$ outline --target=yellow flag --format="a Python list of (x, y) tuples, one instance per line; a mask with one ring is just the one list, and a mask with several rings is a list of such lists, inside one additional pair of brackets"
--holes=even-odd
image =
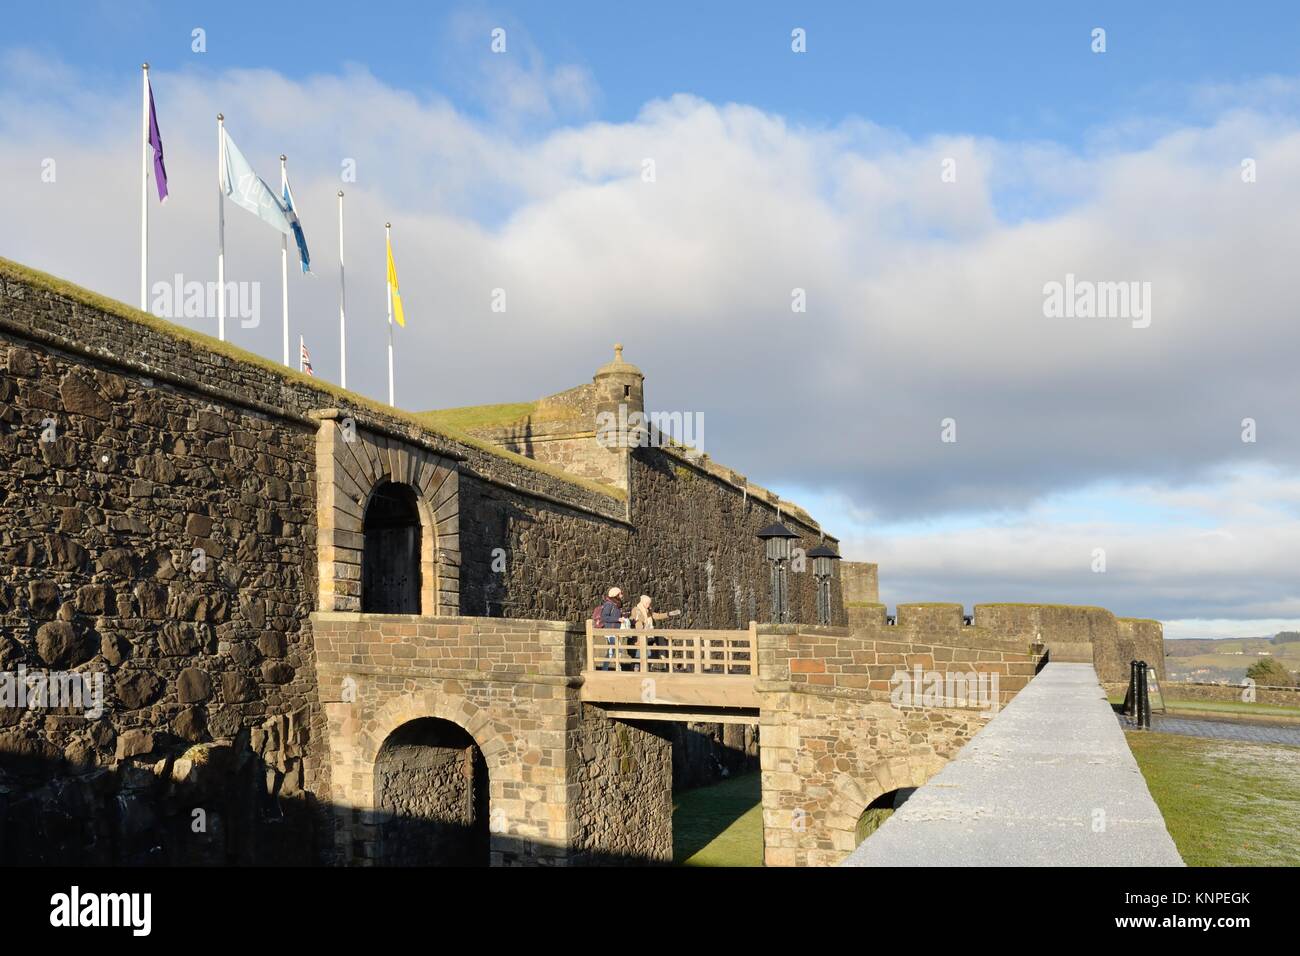
[(404, 327), (405, 325), (403, 309), (399, 292), (398, 279), (395, 267), (390, 240), (387, 240), (387, 281), (391, 290), (393, 305), (393, 316), (398, 325)]

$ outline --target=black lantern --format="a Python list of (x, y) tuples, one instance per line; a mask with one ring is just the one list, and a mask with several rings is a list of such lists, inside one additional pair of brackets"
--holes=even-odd
[(840, 560), (840, 555), (826, 545), (822, 544), (807, 553), (807, 557), (812, 558), (814, 575), (819, 578), (830, 578), (833, 574), (833, 562)]
[(817, 584), (817, 603), (818, 623), (826, 625), (831, 624), (831, 581), (834, 571), (834, 562), (841, 559), (837, 553), (823, 543), (809, 552), (807, 556), (813, 559), (813, 571)]
[(788, 619), (788, 564), (792, 555), (792, 541), (800, 536), (778, 522), (765, 527), (757, 533), (757, 537), (765, 541), (766, 547), (766, 556), (771, 566), (772, 623), (786, 623)]
[(797, 539), (799, 536), (778, 522), (765, 527), (757, 533), (757, 537), (766, 541), (766, 556), (769, 561), (780, 561), (789, 560), (792, 555), (792, 539)]

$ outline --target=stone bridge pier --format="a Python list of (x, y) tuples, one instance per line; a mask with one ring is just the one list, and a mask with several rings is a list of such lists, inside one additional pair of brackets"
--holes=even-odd
[(962, 623), (960, 606), (900, 605), (897, 625), (887, 626), (882, 605), (852, 616), (850, 628), (799, 625), (760, 627), (758, 634), (761, 766), (765, 864), (771, 866), (831, 866), (840, 864), (863, 838), (868, 808), (891, 809), (898, 796), (929, 781), (1031, 679), (1042, 657), (1042, 648), (1018, 639), (1008, 640)]
[(499, 865), (645, 864), (671, 862), (671, 745), (666, 737), (643, 725), (615, 721), (579, 701), (581, 631), (561, 622), (483, 618), (320, 612), (312, 616), (319, 686), (327, 716), (336, 863), (358, 865), (445, 861)]

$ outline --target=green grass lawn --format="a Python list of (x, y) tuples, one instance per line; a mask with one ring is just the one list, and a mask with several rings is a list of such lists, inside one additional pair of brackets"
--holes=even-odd
[(1300, 720), (1300, 708), (1258, 703), (1249, 703), (1237, 701), (1211, 701), (1177, 700), (1170, 699), (1166, 704), (1170, 713), (1193, 712), (1216, 713), (1232, 716), (1276, 717)]
[(754, 772), (735, 777), (717, 784), (686, 791), (675, 795), (673, 817), (674, 863), (685, 866), (742, 867), (763, 866), (763, 842), (760, 773)]
[(1300, 748), (1278, 745), (1241, 743), (1148, 732), (1127, 732), (1129, 744), (1178, 849), (1188, 866), (1300, 866)]
[[(1300, 720), (1300, 708), (1266, 704), (1256, 702), (1187, 700), (1171, 698), (1165, 701), (1166, 707), (1171, 715), (1182, 713), (1210, 713), (1228, 716), (1282, 718)], [(1108, 700), (1113, 704), (1122, 704), (1124, 697), (1123, 693), (1108, 695)], [(1159, 699), (1153, 695), (1152, 706), (1154, 714), (1159, 712)]]

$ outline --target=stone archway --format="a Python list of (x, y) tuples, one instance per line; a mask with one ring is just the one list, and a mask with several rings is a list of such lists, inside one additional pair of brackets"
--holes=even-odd
[(947, 759), (933, 752), (925, 754), (882, 755), (880, 760), (856, 773), (841, 773), (835, 778), (824, 823), (836, 853), (852, 852), (859, 842), (859, 826), (864, 812), (875, 804), (884, 794), (917, 788), (923, 785), (948, 763)]
[(420, 527), (418, 604), (409, 612), (427, 616), (460, 614), (459, 475), (456, 461), (419, 446), (369, 431), (334, 411), (312, 413), (319, 421), (316, 450), (319, 611), (362, 611), (366, 513), (375, 495), (387, 486), (399, 485), (411, 488)]
[(485, 757), (471, 736), (459, 726), (442, 718), (424, 717), (400, 725), (382, 744), (374, 762), (374, 805), (377, 828), (377, 863), (391, 866), (487, 866), (490, 860), (489, 777)]
[[(368, 860), (383, 864), (434, 864), (450, 855), (462, 858), (458, 865), (481, 865), (484, 839), (493, 865), (501, 863), (505, 844), (529, 833), (508, 793), (523, 786), (523, 762), (509, 741), (515, 738), (508, 727), (490, 718), (485, 710), (465, 698), (432, 691), (398, 693), (361, 715), (348, 716), (345, 711), (353, 705), (334, 705), (329, 709), (335, 802), (341, 811), (336, 839), (343, 861)], [(461, 767), (478, 776), (458, 795), (470, 798), (470, 826), (456, 833), (456, 821), (446, 813), (458, 792), (447, 785), (445, 763), (457, 760), (454, 754), (412, 750), (421, 746), (461, 751)], [(408, 784), (422, 777), (444, 781), (433, 799), (421, 801)], [(402, 834), (415, 836), (418, 844), (411, 854), (394, 853), (384, 843)], [(393, 822), (393, 813), (408, 815), (408, 825)], [(398, 754), (393, 739), (407, 751)], [(363, 687), (359, 701), (370, 697)], [(412, 728), (406, 737), (402, 728)]]

